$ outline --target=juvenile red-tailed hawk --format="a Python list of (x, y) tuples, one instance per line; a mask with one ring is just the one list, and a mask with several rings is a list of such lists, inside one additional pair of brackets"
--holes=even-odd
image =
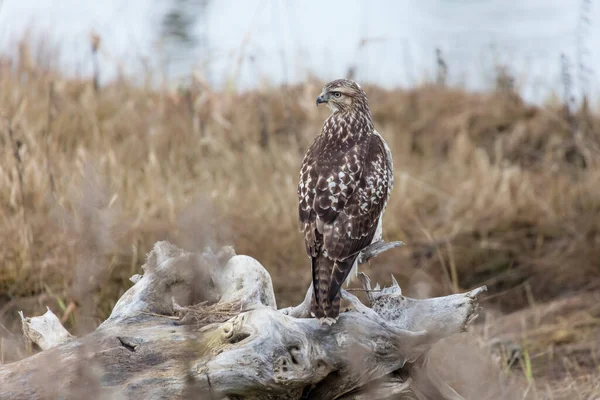
[(340, 79), (328, 83), (316, 100), (317, 106), (323, 102), (333, 111), (324, 124), (321, 132), (314, 140), (303, 159), (298, 189), (300, 230), (304, 233), (306, 250), (312, 262), (312, 273), (314, 293), (312, 312), (316, 318), (338, 318), (340, 306), (340, 288), (352, 269), (361, 250), (380, 239), (382, 232), (381, 219), (393, 186), (393, 170), (391, 153), (386, 143), (374, 127), (366, 95), (358, 84), (350, 80)]

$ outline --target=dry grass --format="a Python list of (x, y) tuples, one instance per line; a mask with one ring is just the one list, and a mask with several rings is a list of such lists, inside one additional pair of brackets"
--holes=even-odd
[(175, 305), (175, 310), (177, 317), (182, 324), (193, 325), (199, 327), (214, 323), (224, 322), (237, 315), (243, 310), (243, 305), (239, 303), (221, 303), (221, 302), (210, 304), (207, 301), (193, 305), (183, 307)]
[[(297, 226), (296, 193), (297, 176), (302, 155), (328, 114), (313, 104), (322, 82), (311, 81), (292, 87), (268, 87), (248, 93), (216, 92), (196, 78), (189, 89), (177, 92), (135, 87), (123, 81), (96, 91), (91, 82), (69, 80), (26, 63), (11, 66), (0, 60), (0, 303), (1, 358), (6, 362), (26, 355), (17, 333), (16, 309), (35, 315), (46, 305), (63, 314), (67, 327), (76, 334), (89, 331), (107, 316), (118, 297), (131, 285), (128, 278), (138, 270), (153, 242), (166, 239), (192, 251), (211, 244), (233, 244), (238, 252), (259, 259), (272, 274), (280, 307), (300, 302), (311, 277)], [(600, 115), (585, 109), (575, 117), (580, 127), (573, 131), (560, 103), (539, 107), (527, 105), (509, 89), (480, 94), (427, 84), (410, 91), (366, 87), (378, 128), (393, 149), (397, 181), (384, 222), (386, 239), (406, 241), (408, 246), (381, 257), (365, 268), (374, 280), (386, 283), (392, 271), (410, 296), (431, 296), (488, 284), (491, 293), (483, 307), (508, 315), (486, 320), (473, 340), (496, 356), (474, 356), (474, 365), (488, 363), (491, 373), (524, 382), (529, 398), (592, 398), (600, 392), (596, 357), (579, 358), (600, 342), (598, 301), (582, 302), (577, 309), (561, 308), (554, 319), (545, 320), (540, 304), (581, 299), (600, 287)]]

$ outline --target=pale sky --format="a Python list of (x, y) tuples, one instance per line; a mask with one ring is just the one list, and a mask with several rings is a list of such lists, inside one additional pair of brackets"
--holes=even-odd
[[(327, 80), (343, 76), (350, 65), (357, 65), (357, 81), (377, 83), (389, 87), (413, 85), (435, 74), (435, 48), (440, 47), (449, 66), (451, 82), (479, 90), (493, 79), (494, 64), (506, 63), (516, 72), (525, 96), (531, 100), (547, 96), (552, 88), (561, 92), (560, 53), (566, 53), (574, 67), (577, 63), (578, 36), (584, 37), (585, 53), (584, 64), (590, 67), (600, 64), (600, 29), (599, 25), (580, 28), (583, 0), (374, 0), (302, 0), (219, 0), (212, 2), (205, 18), (199, 18), (198, 32), (207, 32), (208, 52), (188, 51), (169, 70), (171, 76), (186, 75), (193, 64), (205, 65), (211, 81), (218, 86), (234, 75), (240, 88), (252, 87), (264, 80), (274, 83), (299, 81), (311, 73)], [(129, 74), (139, 74), (141, 58), (149, 58), (155, 67), (161, 63), (160, 50), (156, 47), (161, 18), (170, 3), (166, 0), (5, 0), (0, 9), (0, 52), (9, 52), (29, 27), (34, 39), (44, 38), (60, 49), (63, 69), (69, 73), (87, 75), (91, 69), (88, 36), (92, 29), (101, 35), (104, 48), (113, 58), (103, 60), (101, 70), (105, 80), (114, 77), (116, 59), (121, 62)], [(587, 91), (596, 96), (598, 76), (588, 74)], [(593, 23), (600, 19), (600, 7), (592, 7), (589, 17)], [(367, 39), (367, 44), (359, 49), (361, 39)], [(573, 69), (576, 84), (577, 71)]]

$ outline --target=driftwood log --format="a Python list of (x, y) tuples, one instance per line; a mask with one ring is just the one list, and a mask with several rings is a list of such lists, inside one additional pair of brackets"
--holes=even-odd
[[(278, 310), (270, 276), (264, 267), (252, 257), (234, 254), (233, 249), (226, 247), (217, 252), (192, 253), (181, 250), (167, 242), (159, 242), (149, 254), (143, 274), (132, 277), (134, 284), (116, 304), (109, 318), (92, 333), (80, 338), (72, 337), (50, 310), (41, 317), (23, 318), (23, 332), (44, 351), (23, 360), (0, 366), (0, 399), (82, 398), (107, 399), (358, 399), (414, 398), (419, 399), (459, 399), (463, 398), (439, 378), (428, 363), (428, 349), (439, 339), (464, 331), (477, 314), (477, 297), (486, 287), (481, 287), (467, 293), (423, 300), (404, 298), (396, 281), (389, 287), (372, 289), (368, 278), (361, 274), (360, 279), (368, 295), (369, 306), (362, 304), (357, 297), (346, 291), (341, 292), (349, 307), (332, 326), (307, 317), (312, 293), (310, 287), (303, 302), (300, 306)], [(361, 255), (361, 262), (401, 243), (376, 244)]]

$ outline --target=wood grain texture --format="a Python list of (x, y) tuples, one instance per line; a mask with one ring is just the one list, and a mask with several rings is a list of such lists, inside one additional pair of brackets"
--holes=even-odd
[[(231, 248), (225, 248), (216, 253), (208, 250), (198, 254), (183, 251), (166, 242), (158, 242), (148, 257), (143, 276), (134, 277), (135, 285), (127, 291), (117, 303), (110, 317), (92, 333), (80, 338), (62, 335), (61, 339), (38, 354), (17, 362), (0, 366), (0, 399), (85, 398), (150, 399), (170, 398), (243, 399), (352, 399), (381, 398), (458, 399), (462, 398), (427, 367), (427, 350), (439, 339), (462, 331), (477, 314), (477, 296), (484, 288), (461, 294), (425, 300), (410, 299), (402, 296), (396, 284), (377, 292), (369, 292), (370, 307), (363, 304), (354, 296), (342, 289), (342, 297), (351, 304), (351, 309), (341, 314), (338, 322), (330, 326), (312, 318), (300, 318), (310, 305), (311, 287), (302, 306), (277, 311), (270, 276), (259, 262), (247, 256), (236, 256)], [(189, 322), (185, 325), (177, 312), (185, 307), (174, 305), (173, 297), (181, 304), (231, 305), (234, 315), (224, 317), (222, 321), (204, 324)], [(56, 324), (29, 324), (25, 333), (38, 344), (55, 334)], [(360, 275), (366, 290), (371, 288), (368, 277)]]

